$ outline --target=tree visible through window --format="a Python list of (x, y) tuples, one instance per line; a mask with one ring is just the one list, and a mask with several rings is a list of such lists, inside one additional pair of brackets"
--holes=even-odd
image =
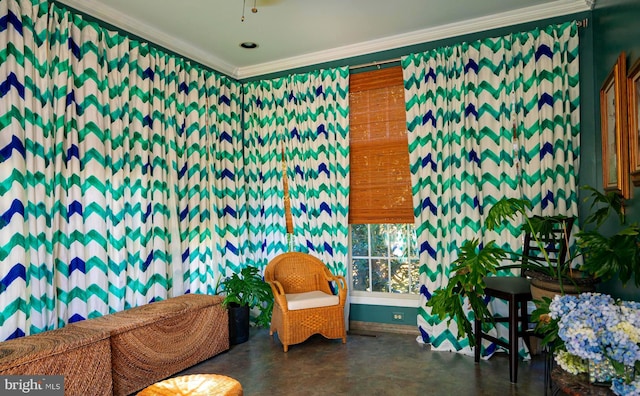
[(352, 290), (357, 291), (390, 293), (419, 294), (419, 266), (416, 236), (413, 225), (409, 224), (358, 224), (351, 227), (352, 267)]

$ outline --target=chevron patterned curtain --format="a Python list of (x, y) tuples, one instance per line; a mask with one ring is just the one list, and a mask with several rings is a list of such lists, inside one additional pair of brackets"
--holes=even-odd
[[(45, 40), (47, 33), (47, 4), (2, 0), (0, 4), (0, 310), (0, 340), (22, 336), (26, 333), (42, 331), (56, 327), (54, 272), (52, 243), (54, 231), (51, 225), (50, 212), (53, 206), (51, 194), (54, 169), (49, 164), (53, 143), (49, 137), (51, 125), (49, 101), (47, 53)], [(51, 265), (38, 265), (47, 262)]]
[(283, 156), (286, 162), (293, 223), (293, 250), (311, 252), (326, 263), (330, 270), (345, 276), (348, 250), (348, 227), (347, 223), (349, 180), (348, 119), (348, 68), (340, 68), (247, 83), (244, 87), (245, 98), (244, 107), (245, 159), (248, 190), (250, 263), (262, 269), (270, 259), (287, 250), (282, 164)]
[[(522, 197), (532, 200), (535, 214), (554, 214), (577, 215), (576, 177), (579, 165), (579, 126), (578, 37), (576, 23), (567, 23), (537, 30), (436, 49), (425, 53), (413, 54), (403, 58), (404, 79), (416, 229), (420, 246), (421, 276), (421, 300), (418, 321), (423, 340), (438, 350), (455, 350), (471, 354), (467, 339), (457, 340), (455, 322), (449, 326), (431, 314), (425, 305), (434, 290), (447, 282), (460, 245), (465, 239), (479, 238), (486, 243), (494, 238), (502, 245), (521, 246), (519, 230), (507, 227), (497, 234), (484, 230), (484, 215), (494, 202), (504, 197)], [(484, 354), (491, 354), (497, 347), (493, 344), (484, 344)], [(507, 334), (505, 328), (498, 328), (499, 338)], [(493, 309), (505, 309), (496, 301)]]
[(322, 260), (333, 273), (346, 276), (348, 255), (349, 153), (348, 98), (349, 86), (349, 70), (345, 68), (322, 70), (307, 74), (292, 75), (288, 78), (286, 108), (287, 132), (285, 142), (287, 171), (293, 228), (293, 244), (296, 251), (310, 252)]
[(247, 184), (248, 228), (248, 263), (258, 268), (264, 268), (270, 259), (288, 250), (287, 246), (282, 165), (283, 152), (282, 145), (285, 129), (284, 106), (285, 78), (246, 83), (243, 87), (244, 93), (244, 122), (245, 168)]
[(243, 199), (244, 183), (239, 149), (241, 145), (239, 85), (144, 44), (106, 30), (46, 1), (3, 0), (0, 6), (1, 79), (0, 102), (0, 244), (0, 340), (19, 337), (188, 292), (215, 294), (216, 280), (225, 272), (240, 267), (246, 220)]

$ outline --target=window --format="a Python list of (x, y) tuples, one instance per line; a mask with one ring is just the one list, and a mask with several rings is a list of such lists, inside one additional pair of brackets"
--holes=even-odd
[(375, 292), (405, 294), (419, 294), (419, 265), (417, 243), (413, 225), (407, 224), (359, 224), (351, 226), (352, 270), (352, 291)]
[(389, 303), (381, 300), (388, 297), (413, 296), (419, 294), (419, 264), (414, 227), (404, 95), (402, 70), (400, 66), (350, 75), (350, 175), (351, 181), (349, 222), (351, 226), (351, 294), (367, 299), (373, 297), (384, 306)]

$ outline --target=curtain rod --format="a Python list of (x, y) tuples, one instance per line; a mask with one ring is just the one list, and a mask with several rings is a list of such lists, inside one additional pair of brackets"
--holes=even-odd
[[(396, 58), (380, 61), (375, 61), (367, 63), (357, 65), (348, 67), (350, 70), (354, 70), (369, 67), (375, 66), (379, 68), (382, 65), (399, 62), (401, 61), (401, 58)], [(587, 27), (590, 19), (586, 18), (581, 20), (576, 21), (577, 27)]]
[(382, 65), (393, 63), (400, 62), (401, 58), (397, 57), (399, 58), (395, 58), (381, 61), (375, 61), (363, 64), (356, 65), (354, 66), (350, 66), (349, 69), (351, 70), (369, 67), (375, 66), (379, 68)]

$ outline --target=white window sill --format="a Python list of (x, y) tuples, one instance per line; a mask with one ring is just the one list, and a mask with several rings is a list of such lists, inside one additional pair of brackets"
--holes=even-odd
[(419, 306), (420, 296), (418, 295), (397, 294), (387, 293), (351, 292), (349, 302), (352, 304), (361, 304), (372, 305), (391, 306), (416, 308)]

